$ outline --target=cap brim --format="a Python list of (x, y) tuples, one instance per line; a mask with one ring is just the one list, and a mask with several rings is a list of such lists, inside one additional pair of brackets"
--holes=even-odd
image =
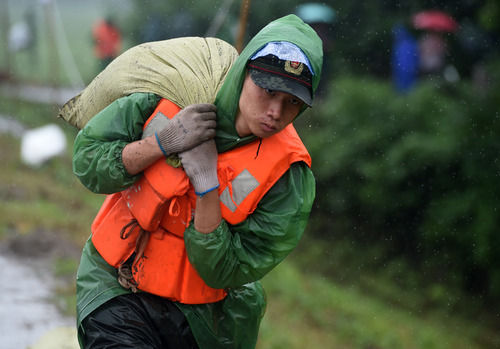
[(312, 104), (312, 99), (311, 94), (309, 88), (299, 83), (287, 78), (280, 76), (276, 74), (272, 74), (254, 69), (249, 69), (250, 76), (255, 84), (261, 88), (273, 90), (288, 93), (298, 98), (311, 108)]

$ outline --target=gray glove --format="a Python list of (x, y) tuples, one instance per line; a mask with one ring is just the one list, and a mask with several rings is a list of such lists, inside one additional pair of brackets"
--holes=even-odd
[(216, 117), (216, 107), (212, 104), (194, 104), (188, 106), (177, 113), (173, 119), (167, 119), (160, 115), (162, 122), (166, 123), (164, 127), (155, 133), (157, 141), (161, 149), (165, 156), (176, 153), (179, 153), (190, 149), (205, 141), (215, 137)]
[(211, 139), (189, 150), (179, 154), (182, 164), (186, 173), (194, 187), (195, 192), (198, 196), (202, 196), (211, 191), (219, 187), (219, 183), (217, 175), (217, 159), (218, 155), (216, 147), (215, 140)]

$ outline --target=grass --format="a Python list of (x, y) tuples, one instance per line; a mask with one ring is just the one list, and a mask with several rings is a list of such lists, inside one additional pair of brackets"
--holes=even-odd
[[(282, 264), (265, 277), (263, 283), (268, 295), (268, 310), (263, 322), (259, 348), (406, 348), (411, 349), (423, 348), (427, 349), (438, 348), (478, 348), (497, 347), (500, 343), (498, 334), (482, 327), (480, 323), (446, 313), (432, 311), (422, 312), (409, 310), (405, 307), (398, 306), (389, 300), (382, 300), (375, 294), (367, 293), (360, 284), (343, 285), (317, 274), (308, 274), (301, 272), (292, 259)], [(398, 288), (383, 281), (386, 287), (393, 287), (396, 294)]]

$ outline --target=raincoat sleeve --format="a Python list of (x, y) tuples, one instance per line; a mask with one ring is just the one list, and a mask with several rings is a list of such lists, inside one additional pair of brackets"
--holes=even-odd
[(160, 98), (153, 93), (136, 93), (116, 100), (92, 118), (78, 134), (75, 140), (73, 152), (73, 171), (85, 187), (96, 193), (108, 194), (121, 191), (135, 182), (140, 175), (131, 176), (125, 169), (121, 158), (123, 148), (129, 143), (140, 139), (144, 123), (154, 110)]
[(297, 245), (304, 231), (311, 209), (315, 194), (315, 179), (309, 167), (303, 163), (295, 163), (270, 190), (263, 198), (254, 212), (243, 222), (237, 225), (231, 226), (223, 220), (217, 229), (207, 235), (196, 231), (193, 223), (188, 227), (184, 236), (187, 253), (190, 261), (203, 279), (210, 286), (216, 288), (226, 288), (237, 287), (260, 279), (282, 261)]

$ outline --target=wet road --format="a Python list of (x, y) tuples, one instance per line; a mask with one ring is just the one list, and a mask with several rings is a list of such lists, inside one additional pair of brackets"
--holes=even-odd
[(73, 318), (63, 316), (58, 310), (54, 303), (52, 288), (57, 284), (49, 272), (46, 265), (35, 259), (20, 258), (14, 255), (7, 254), (2, 251), (0, 255), (0, 269), (2, 273), (0, 292), (0, 349), (25, 349), (37, 342), (46, 332), (61, 326), (76, 326)]

